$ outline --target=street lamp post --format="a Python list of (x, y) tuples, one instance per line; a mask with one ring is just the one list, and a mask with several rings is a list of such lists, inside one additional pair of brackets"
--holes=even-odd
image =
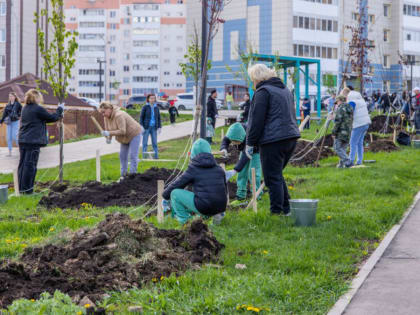
[(97, 61), (99, 64), (99, 103), (101, 103), (102, 99), (102, 64), (107, 62), (104, 60), (100, 60), (98, 57)]

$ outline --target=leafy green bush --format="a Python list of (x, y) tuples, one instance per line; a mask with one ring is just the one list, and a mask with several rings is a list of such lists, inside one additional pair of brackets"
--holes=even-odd
[(4, 313), (8, 315), (13, 315), (54, 314), (72, 314), (70, 315), (81, 314), (79, 315), (85, 314), (85, 309), (74, 304), (69, 296), (59, 291), (56, 291), (53, 296), (46, 292), (41, 294), (40, 299), (36, 300), (19, 299), (13, 302), (8, 308), (8, 310)]

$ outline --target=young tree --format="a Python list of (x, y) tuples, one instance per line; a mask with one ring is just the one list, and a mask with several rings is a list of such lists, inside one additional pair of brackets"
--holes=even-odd
[[(48, 13), (46, 9), (42, 10), (40, 14), (35, 14), (34, 24), (42, 19), (42, 17), (47, 17), (47, 25), (52, 27), (53, 35), (49, 42), (47, 47), (46, 42), (46, 34), (42, 29), (38, 29), (38, 44), (43, 61), (42, 72), (44, 73), (46, 80), (51, 86), (55, 96), (58, 98), (59, 103), (63, 103), (68, 94), (67, 89), (71, 75), (71, 71), (75, 63), (75, 54), (78, 47), (76, 40), (77, 32), (66, 31), (64, 11), (64, 0), (50, 0), (51, 9)], [(60, 164), (59, 177), (61, 183), (63, 179), (63, 141), (64, 136), (62, 118), (59, 123), (60, 159)]]
[(255, 59), (253, 55), (258, 53), (256, 51), (253, 47), (251, 43), (247, 43), (246, 48), (247, 49), (242, 49), (241, 45), (237, 47), (237, 54), (241, 62), (237, 71), (235, 71), (228, 65), (225, 66), (227, 70), (233, 74), (235, 78), (240, 79), (241, 79), (245, 82), (248, 87), (252, 85), (252, 83), (248, 75), (248, 70), (249, 66), (253, 63)]
[[(201, 70), (202, 52), (199, 45), (199, 38), (198, 31), (194, 23), (194, 32), (192, 40), (190, 44), (187, 49), (189, 51), (184, 56), (186, 63), (180, 63), (181, 70), (184, 75), (186, 79), (191, 78), (194, 80), (195, 92), (196, 105), (200, 104), (199, 103), (198, 95), (199, 87), (199, 80), (201, 76)], [(210, 59), (207, 63), (207, 70), (211, 70), (211, 62)]]

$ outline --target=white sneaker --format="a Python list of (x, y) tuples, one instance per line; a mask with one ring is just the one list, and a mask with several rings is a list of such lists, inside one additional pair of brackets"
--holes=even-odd
[(224, 214), (226, 213), (220, 213), (222, 214), (218, 214), (214, 216), (213, 217), (213, 224), (216, 225), (220, 225), (220, 224), (222, 221), (224, 217)]

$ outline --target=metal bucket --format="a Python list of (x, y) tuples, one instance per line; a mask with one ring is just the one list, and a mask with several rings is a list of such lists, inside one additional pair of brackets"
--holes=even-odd
[(290, 201), (291, 213), (294, 220), (296, 226), (311, 226), (315, 225), (316, 221), (316, 215), (318, 200), (312, 199), (295, 199)]
[(420, 147), (420, 140), (412, 140), (413, 146), (415, 148), (419, 149)]
[(8, 185), (0, 185), (0, 204), (3, 204), (7, 202), (8, 200)]

